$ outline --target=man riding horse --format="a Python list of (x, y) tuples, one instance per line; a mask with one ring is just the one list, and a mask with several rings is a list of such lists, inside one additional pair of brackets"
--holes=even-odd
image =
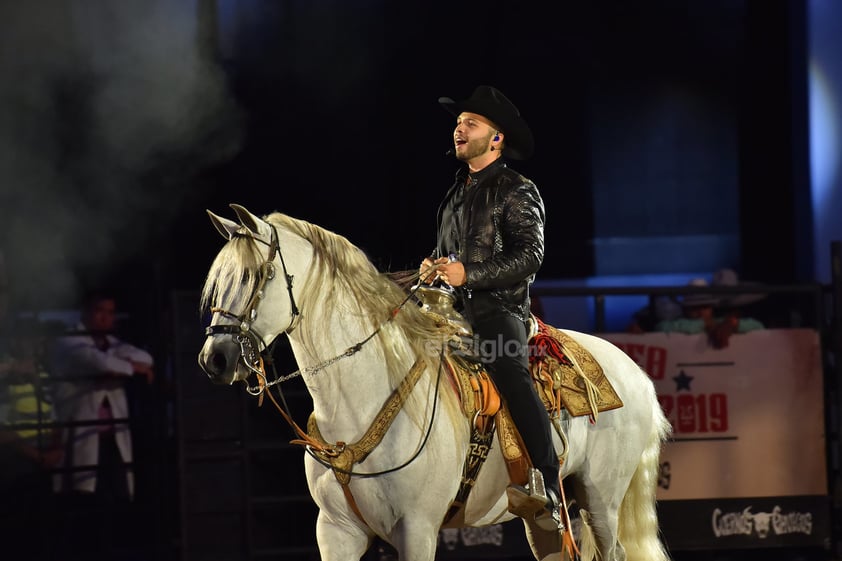
[(516, 106), (498, 90), (490, 86), (478, 86), (469, 99), (457, 102), (449, 98), (440, 98), (439, 103), (456, 118), (453, 153), (463, 164), (438, 211), (438, 240), (434, 254), (422, 261), (420, 272), (425, 282), (443, 281), (456, 289), (460, 311), (470, 323), (480, 353), (495, 384), (503, 396), (535, 469), (530, 487), (511, 485), (507, 492), (512, 510), (520, 515), (535, 515), (536, 522), (548, 528), (557, 528), (559, 523), (559, 462), (553, 447), (551, 424), (531, 378), (528, 359), (529, 288), (544, 258), (544, 206), (536, 184), (507, 166), (503, 157), (520, 160), (532, 156), (534, 144), (532, 133)]

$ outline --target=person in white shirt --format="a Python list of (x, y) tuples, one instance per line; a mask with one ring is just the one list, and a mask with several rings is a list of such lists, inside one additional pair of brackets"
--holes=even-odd
[(96, 470), (67, 471), (56, 475), (53, 486), (57, 492), (67, 491), (105, 495), (119, 499), (133, 500), (134, 494), (134, 477), (131, 469), (122, 464), (133, 462), (131, 434), (128, 423), (129, 407), (125, 386), (126, 378), (134, 376), (144, 376), (150, 385), (154, 380), (153, 358), (149, 352), (122, 340), (113, 334), (116, 323), (116, 299), (108, 294), (94, 294), (86, 299), (82, 310), (81, 321), (76, 332), (57, 338), (52, 353), (52, 373), (57, 379), (55, 411), (60, 422), (81, 422), (118, 420), (112, 423), (80, 425), (66, 427), (63, 434), (64, 456), (60, 467), (97, 466)]

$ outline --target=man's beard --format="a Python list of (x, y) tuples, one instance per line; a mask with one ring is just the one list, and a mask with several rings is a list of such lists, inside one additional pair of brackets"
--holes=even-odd
[(470, 140), (467, 144), (463, 145), (463, 150), (460, 152), (457, 151), (457, 158), (462, 161), (468, 161), (472, 159), (483, 155), (487, 150), (487, 144), (490, 136), (487, 138), (478, 138)]

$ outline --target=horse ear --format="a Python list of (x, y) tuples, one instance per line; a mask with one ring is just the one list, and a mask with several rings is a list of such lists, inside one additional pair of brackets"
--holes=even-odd
[(206, 210), (210, 218), (212, 223), (216, 229), (226, 240), (230, 240), (233, 236), (235, 232), (241, 228), (241, 225), (231, 220), (219, 216), (208, 210)]
[(254, 234), (260, 236), (261, 234), (259, 224), (264, 221), (257, 216), (253, 214), (244, 207), (233, 203), (229, 205), (235, 212), (242, 225), (244, 226)]

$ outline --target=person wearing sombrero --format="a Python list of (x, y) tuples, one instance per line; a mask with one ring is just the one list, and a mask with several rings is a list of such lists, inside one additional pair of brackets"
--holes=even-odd
[[(731, 294), (696, 292), (686, 295), (680, 302), (682, 310), (682, 316), (659, 322), (655, 327), (655, 331), (684, 333), (689, 334), (706, 333), (711, 346), (716, 349), (728, 348), (731, 335), (765, 328), (764, 324), (757, 319), (743, 316), (741, 312), (742, 307), (764, 298), (766, 294), (746, 292)], [(703, 278), (692, 279), (687, 285), (693, 287), (720, 286), (742, 286), (747, 288), (751, 284), (739, 282), (737, 274), (731, 269), (724, 268), (714, 272), (711, 283)]]
[(439, 208), (437, 219), (437, 244), (433, 254), (423, 260), (419, 272), (425, 283), (440, 281), (454, 288), (457, 296), (457, 307), (471, 326), (477, 351), (506, 402), (538, 478), (543, 478), (544, 494), (539, 483), (529, 489), (512, 485), (508, 494), (521, 504), (534, 505), (535, 520), (546, 529), (558, 529), (559, 465), (552, 443), (552, 430), (545, 408), (534, 387), (529, 370), (527, 348), (530, 307), (530, 287), (543, 261), (545, 212), (543, 202), (535, 183), (507, 165), (506, 160), (526, 160), (535, 151), (532, 132), (516, 106), (501, 92), (492, 86), (479, 85), (467, 99), (456, 101), (448, 97), (439, 98), (440, 105), (455, 118), (452, 152), (461, 165)]

